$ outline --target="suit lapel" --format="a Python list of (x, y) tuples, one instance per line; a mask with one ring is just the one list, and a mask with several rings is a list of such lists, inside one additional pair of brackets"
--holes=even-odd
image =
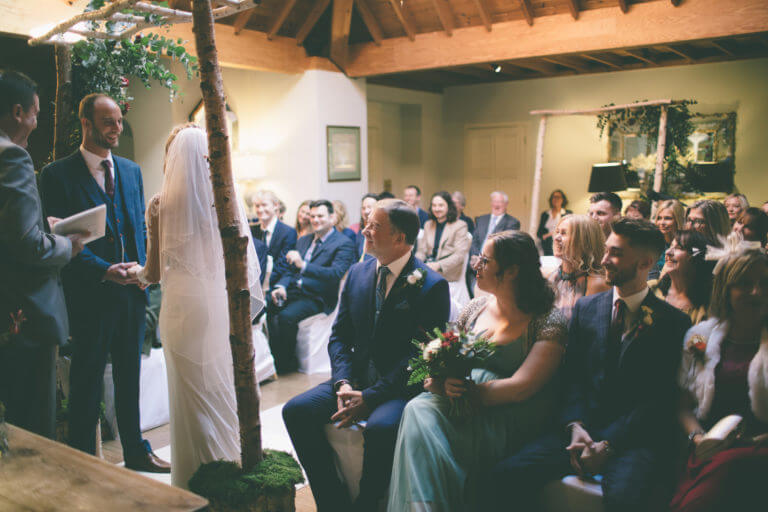
[(408, 290), (407, 281), (407, 276), (415, 269), (415, 260), (412, 255), (396, 279), (390, 291), (385, 300), (382, 308), (382, 312), (393, 304), (396, 304), (401, 296)]
[(611, 342), (610, 335), (610, 327), (612, 316), (612, 305), (613, 291), (610, 290), (603, 293), (596, 305), (596, 339), (603, 341), (597, 345), (599, 352), (599, 361), (607, 361), (608, 349)]
[[(641, 309), (637, 314), (637, 320), (631, 327), (632, 330), (622, 339), (622, 344), (619, 359), (619, 367), (621, 367), (623, 363), (626, 354), (633, 345), (637, 344), (637, 340), (644, 337), (653, 330), (654, 325), (643, 327), (643, 318), (645, 314)], [(642, 303), (641, 306), (646, 306), (654, 310), (653, 305), (654, 300), (656, 299), (653, 293), (649, 289), (649, 291)]]
[(325, 251), (329, 244), (331, 244), (334, 238), (338, 234), (335, 232), (335, 228), (330, 228), (333, 230), (327, 238), (327, 239), (320, 244), (316, 246), (312, 254), (310, 261), (314, 261), (317, 259), (318, 255)]

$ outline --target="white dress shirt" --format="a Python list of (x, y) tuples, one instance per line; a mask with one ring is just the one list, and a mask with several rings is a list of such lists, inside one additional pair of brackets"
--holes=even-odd
[(269, 246), (271, 242), (272, 236), (273, 236), (277, 221), (278, 221), (277, 216), (274, 216), (267, 226), (263, 231), (265, 233), (265, 237), (264, 241), (267, 246)]
[(627, 308), (627, 313), (625, 317), (624, 333), (628, 328), (636, 318), (642, 303), (649, 292), (649, 288), (647, 286), (641, 291), (623, 298), (619, 293), (618, 288), (614, 286), (613, 289), (613, 297), (612, 304), (614, 309), (618, 299), (623, 300)]
[(105, 181), (104, 168), (101, 163), (104, 160), (109, 160), (110, 164), (110, 172), (112, 173), (113, 181), (114, 183), (115, 173), (115, 167), (111, 152), (109, 150), (107, 157), (102, 157), (85, 149), (82, 144), (79, 148), (91, 175), (103, 191), (105, 190)]
[[(388, 295), (398, 277), (409, 260), (411, 255), (411, 251), (406, 251), (401, 257), (386, 265), (390, 271), (386, 278), (386, 292), (385, 297)], [(382, 265), (377, 259), (377, 271), (376, 275), (378, 276), (378, 270)]]

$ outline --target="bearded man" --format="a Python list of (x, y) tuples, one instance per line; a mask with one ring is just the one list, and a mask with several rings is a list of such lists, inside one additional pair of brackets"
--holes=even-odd
[(72, 155), (52, 163), (42, 170), (41, 182), (42, 203), (47, 215), (63, 218), (103, 204), (107, 206), (106, 235), (90, 243), (62, 272), (65, 295), (69, 313), (72, 344), (72, 361), (70, 374), (69, 421), (69, 444), (92, 455), (95, 451), (95, 436), (100, 407), (102, 382), (108, 354), (112, 362), (118, 427), (126, 468), (149, 472), (170, 472), (170, 465), (154, 455), (148, 442), (141, 438), (139, 410), (139, 384), (141, 347), (144, 340), (146, 293), (126, 271), (134, 264), (145, 264), (146, 248), (145, 204), (140, 166), (130, 160), (113, 155), (123, 129), (122, 112), (113, 99), (103, 94), (89, 94), (78, 105), (82, 132), (82, 144)]

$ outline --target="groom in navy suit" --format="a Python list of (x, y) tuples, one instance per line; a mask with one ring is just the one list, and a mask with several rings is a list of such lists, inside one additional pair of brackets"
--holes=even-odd
[(655, 296), (646, 285), (646, 276), (664, 248), (664, 236), (648, 221), (623, 218), (613, 223), (602, 264), (606, 271), (606, 281), (613, 286), (613, 290), (581, 298), (573, 310), (564, 367), (564, 404), (556, 430), (541, 437), (495, 467), (485, 482), (487, 489), (483, 495), (492, 501), (481, 508), (485, 510), (507, 510), (511, 503), (516, 510), (536, 510), (537, 491), (547, 482), (571, 474), (586, 476), (602, 475), (603, 506), (606, 511), (666, 510), (664, 482), (675, 482), (672, 473), (676, 430), (677, 376), (683, 337), (690, 325), (689, 317)]
[(105, 365), (110, 354), (113, 367), (117, 421), (126, 467), (140, 471), (170, 472), (170, 465), (155, 456), (148, 443), (141, 438), (139, 411), (139, 384), (141, 348), (144, 338), (146, 294), (128, 274), (126, 270), (137, 263), (144, 265), (146, 236), (143, 184), (139, 166), (131, 161), (111, 154), (122, 131), (122, 113), (116, 102), (104, 94), (90, 94), (81, 101), (79, 109), (83, 138), (81, 147), (70, 156), (52, 163), (42, 170), (41, 193), (45, 214), (61, 218), (104, 204), (107, 208), (106, 236), (90, 243), (63, 269), (62, 276), (69, 317), (73, 348), (70, 375), (69, 421), (69, 444), (92, 455), (95, 451), (96, 429), (99, 414)]
[[(412, 256), (412, 248), (421, 225), (416, 211), (401, 200), (381, 200), (370, 215), (365, 230), (366, 252), (376, 257), (352, 266), (341, 296), (341, 303), (328, 346), (332, 368), (332, 379), (292, 399), (283, 407), (283, 418), (299, 458), (306, 472), (319, 511), (375, 511), (379, 500), (386, 495), (389, 483), (397, 431), (404, 406), (419, 390), (408, 386), (407, 361), (416, 354), (411, 339), (424, 337), (436, 327), (444, 327), (448, 319), (450, 307), (447, 281)], [(365, 445), (359, 495), (353, 506), (346, 487), (337, 476), (332, 449), (324, 433), (325, 425), (335, 421), (340, 428), (366, 421), (363, 433)]]

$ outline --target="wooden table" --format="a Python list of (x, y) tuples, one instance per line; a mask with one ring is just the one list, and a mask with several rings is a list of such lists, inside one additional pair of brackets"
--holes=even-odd
[(196, 511), (205, 508), (208, 503), (204, 498), (185, 490), (169, 486), (69, 447), (34, 434), (6, 423), (10, 452), (0, 458), (0, 511), (85, 511), (114, 512), (146, 510), (151, 511)]

